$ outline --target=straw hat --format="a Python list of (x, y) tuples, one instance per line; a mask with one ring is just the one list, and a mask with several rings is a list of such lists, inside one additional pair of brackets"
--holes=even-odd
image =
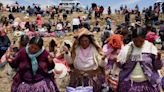
[(23, 21), (21, 19), (17, 17), (14, 21), (19, 23)]
[(72, 47), (72, 52), (71, 50), (73, 61), (75, 59), (76, 53), (75, 48), (77, 48), (79, 44), (79, 40), (82, 36), (87, 35), (85, 36), (90, 36), (92, 41), (92, 43), (96, 48), (99, 54), (102, 55), (103, 55), (102, 49), (97, 40), (95, 40), (94, 34), (90, 32), (90, 31), (85, 28), (83, 28), (78, 31), (81, 31), (77, 34), (76, 34), (74, 38), (75, 38), (75, 40)]
[(71, 48), (73, 44), (72, 43), (70, 40), (64, 40), (63, 43), (63, 45), (66, 44), (70, 45)]
[(75, 34), (74, 38), (79, 38), (84, 35), (93, 36), (94, 36), (89, 30), (85, 28), (81, 28), (81, 30), (80, 28), (76, 34)]
[[(55, 63), (54, 71), (55, 77), (56, 78), (63, 78), (67, 76), (69, 70), (68, 69), (66, 65), (62, 63), (59, 62)], [(55, 58), (54, 62), (56, 60)]]

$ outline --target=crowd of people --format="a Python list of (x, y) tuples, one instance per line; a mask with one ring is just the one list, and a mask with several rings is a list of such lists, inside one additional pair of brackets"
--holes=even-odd
[[(66, 92), (160, 92), (162, 86), (164, 90), (164, 80), (159, 71), (163, 66), (161, 54), (156, 46), (156, 44), (162, 45), (160, 51), (164, 50), (164, 20), (159, 17), (164, 14), (164, 3), (155, 3), (154, 7), (144, 8), (141, 13), (137, 4), (135, 10), (130, 10), (126, 5), (125, 8), (121, 5), (120, 10), (116, 10), (116, 12), (124, 16), (124, 21), (118, 25), (115, 25), (117, 29), (113, 29), (114, 25), (111, 13), (111, 7), (108, 8), (108, 17), (103, 18), (104, 7), (93, 4), (92, 5), (88, 12), (84, 11), (85, 16), (74, 17), (70, 21), (68, 17), (72, 15), (73, 12), (81, 12), (77, 9), (68, 15), (68, 11), (60, 10), (60, 7), (47, 7), (45, 11), (37, 5), (27, 7), (21, 6), (17, 2), (12, 6), (7, 5), (5, 10), (10, 14), (8, 15), (0, 16), (0, 68), (1, 68), (8, 64), (12, 69), (15, 74), (9, 77), (14, 76), (12, 80), (11, 92), (61, 92), (61, 87), (64, 87)], [(67, 33), (71, 33), (72, 31), (74, 39), (62, 40), (62, 45), (57, 39), (64, 39)], [(45, 46), (44, 38), (48, 38), (49, 39), (48, 50)], [(15, 17), (14, 13), (21, 14), (19, 13), (24, 13), (25, 17)], [(103, 29), (99, 20), (104, 20), (105, 22)], [(135, 15), (135, 21), (133, 24), (130, 16)], [(12, 34), (15, 39), (9, 39), (8, 34)], [(95, 20), (95, 23), (91, 25), (91, 20)], [(30, 20), (33, 16), (37, 18), (33, 20)], [(49, 16), (48, 20), (45, 20), (45, 16)], [(100, 36), (96, 36), (98, 33)], [(98, 39), (100, 37), (100, 42)], [(162, 9), (162, 12), (159, 10)]]

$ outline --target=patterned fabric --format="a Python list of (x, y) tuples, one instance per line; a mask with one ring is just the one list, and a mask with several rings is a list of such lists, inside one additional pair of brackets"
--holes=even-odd
[(106, 44), (103, 46), (103, 51), (105, 55), (106, 55), (108, 60), (108, 65), (107, 63), (106, 69), (112, 69), (114, 62), (117, 62), (113, 60), (116, 58), (120, 51), (120, 49), (114, 50), (110, 45)]
[[(120, 66), (122, 70), (121, 71), (119, 75), (119, 87), (118, 85), (119, 90), (123, 89), (122, 83), (124, 83), (124, 81), (130, 81), (130, 75), (131, 75), (133, 70), (137, 63), (138, 62), (140, 63), (140, 65), (142, 69), (144, 74), (148, 80), (150, 86), (151, 85), (154, 89), (158, 89), (159, 84), (160, 86), (161, 80), (161, 79), (158, 72), (157, 72), (163, 65), (161, 58), (162, 57), (158, 58), (157, 53), (157, 48), (151, 43), (146, 41), (142, 49), (141, 59), (142, 58), (144, 59), (141, 61), (134, 61), (130, 59), (123, 59), (127, 61), (123, 61), (126, 63), (122, 63), (122, 65)], [(125, 52), (123, 53), (122, 51), (122, 55), (126, 55), (127, 51), (128, 53), (129, 51), (124, 50)], [(142, 82), (139, 82), (138, 85), (141, 84), (140, 86), (142, 86)], [(150, 91), (151, 92), (157, 92), (155, 91)], [(134, 47), (132, 46), (131, 46), (132, 48)], [(133, 50), (134, 49), (130, 50), (133, 51)], [(146, 91), (146, 92), (150, 92), (148, 91)], [(129, 91), (124, 91), (127, 92)], [(121, 90), (120, 92), (122, 92)], [(138, 92), (137, 90), (136, 92)]]
[(119, 88), (118, 92), (160, 92), (159, 88), (155, 88), (150, 84), (151, 83), (147, 81), (136, 83), (138, 82), (125, 81), (123, 82), (119, 85), (123, 87)]
[(93, 86), (93, 92), (101, 92), (102, 86), (102, 85), (105, 81), (104, 73), (103, 75), (101, 71), (100, 71), (96, 73), (90, 74), (85, 73), (83, 74), (75, 70), (71, 72), (70, 75), (70, 82), (69, 86), (72, 87), (76, 88), (77, 87), (82, 86), (86, 87), (87, 86)]
[[(56, 92), (56, 90), (53, 84), (53, 82), (52, 82), (47, 79), (45, 80), (43, 80), (39, 82), (34, 84), (30, 84), (23, 82), (18, 86), (17, 92)], [(50, 81), (48, 83), (45, 81)]]
[[(38, 83), (39, 81), (47, 79), (52, 81), (53, 82), (53, 86), (55, 87), (56, 92), (59, 92), (55, 82), (54, 79), (54, 74), (48, 74), (48, 71), (53, 69), (54, 67), (54, 63), (49, 63), (48, 61), (48, 57), (49, 53), (48, 52), (44, 50), (42, 54), (39, 56), (37, 58), (38, 63), (39, 67), (36, 73), (36, 75), (33, 75), (32, 68), (30, 61), (30, 59), (27, 54), (25, 48), (22, 48), (18, 53), (16, 57), (15, 58), (12, 63), (9, 63), (12, 68), (16, 68), (18, 70), (16, 74), (13, 79), (13, 83), (11, 88), (11, 92), (17, 92), (17, 89), (20, 84), (20, 83), (25, 82), (30, 84), (34, 83)], [(26, 91), (29, 92), (31, 91)]]

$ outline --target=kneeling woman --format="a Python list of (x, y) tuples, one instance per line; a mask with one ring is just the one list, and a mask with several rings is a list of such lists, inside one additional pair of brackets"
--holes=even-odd
[(159, 85), (161, 80), (160, 79), (158, 72), (159, 68), (160, 70), (162, 66), (163, 65), (161, 59), (161, 54), (159, 54), (156, 47), (151, 43), (145, 40), (145, 35), (146, 35), (142, 29), (143, 28), (136, 28), (132, 30), (132, 33), (133, 41), (131, 42), (123, 48), (122, 49), (119, 54), (117, 59), (119, 63), (122, 70), (121, 71), (119, 77), (118, 92), (160, 92)]
[(9, 56), (7, 56), (7, 60), (10, 64), (12, 68), (16, 68), (17, 70), (17, 72), (15, 76), (14, 77), (13, 83), (12, 85), (11, 92), (58, 92), (58, 91), (57, 87), (54, 81), (54, 75), (51, 73), (49, 73), (47, 72), (54, 68), (54, 64), (52, 60), (53, 60), (51, 55), (44, 49), (43, 44), (43, 39), (39, 37), (35, 37), (31, 39), (28, 46), (25, 47), (27, 48), (22, 48), (20, 52), (19, 52), (15, 58), (13, 58)]
[(72, 62), (70, 59), (66, 61), (70, 61), (69, 63), (73, 65), (74, 68), (73, 69), (70, 75), (71, 79), (70, 80), (70, 85), (68, 85), (72, 87), (85, 86), (92, 86), (93, 88), (93, 92), (101, 92), (101, 87), (104, 81), (103, 70), (102, 68), (107, 64), (107, 60), (105, 63), (105, 58), (103, 57), (102, 56), (100, 47), (97, 45), (96, 44), (94, 38), (93, 40), (93, 35), (86, 29), (81, 29), (83, 30), (78, 36), (72, 48)]

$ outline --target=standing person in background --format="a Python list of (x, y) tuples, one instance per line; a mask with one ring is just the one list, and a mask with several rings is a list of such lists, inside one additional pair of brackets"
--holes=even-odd
[(164, 13), (164, 1), (161, 6), (162, 8), (162, 13)]
[(145, 14), (145, 24), (152, 23), (152, 6), (150, 6), (149, 9), (146, 9)]
[(140, 12), (137, 12), (137, 15), (135, 17), (136, 22), (140, 22), (141, 23), (142, 18)]
[(89, 30), (91, 29), (89, 19), (87, 18), (83, 18), (81, 25), (82, 23), (82, 27), (83, 27)]
[(109, 5), (108, 10), (108, 15), (112, 14), (111, 13), (111, 7)]
[(110, 16), (109, 15), (106, 19), (106, 25), (110, 27), (111, 29), (112, 20)]
[[(90, 86), (94, 88), (90, 91), (93, 92), (101, 92), (102, 84), (103, 84), (105, 80), (104, 78), (104, 74), (103, 69), (107, 62), (104, 56), (102, 56), (102, 52), (101, 49), (97, 43), (94, 39), (93, 34), (91, 33), (86, 29), (81, 29), (83, 30), (77, 37), (77, 38), (74, 43), (72, 49), (72, 53), (71, 58), (68, 54), (67, 57), (67, 61), (69, 61), (69, 64), (73, 66), (72, 71), (70, 74), (70, 85), (68, 86), (75, 88), (79, 86), (85, 86), (83, 87)], [(69, 88), (66, 90), (70, 90)]]
[(104, 7), (102, 5), (99, 10), (100, 14), (101, 17), (104, 11)]
[(0, 29), (0, 58), (3, 56), (10, 45), (11, 43), (10, 44), (10, 39), (8, 37), (5, 33), (2, 27)]
[(129, 25), (130, 21), (130, 12), (129, 14), (128, 10), (126, 10), (125, 15), (125, 21), (126, 25)]
[(158, 24), (158, 21), (160, 13), (160, 3), (155, 3), (154, 8), (154, 13), (153, 24), (156, 24), (154, 25)]
[(104, 46), (108, 37), (112, 36), (114, 34), (110, 27), (108, 25), (103, 31), (101, 34), (102, 47), (103, 46)]
[(117, 58), (117, 61), (120, 65), (121, 71), (119, 75), (118, 92), (160, 92), (160, 86), (161, 80), (159, 75), (158, 70), (162, 68), (163, 64), (162, 65), (161, 55), (158, 51), (156, 47), (151, 43), (145, 40), (145, 37), (146, 33), (141, 29), (143, 28), (134, 28), (132, 31), (132, 33), (133, 41), (121, 49), (120, 53)]
[(99, 11), (99, 7), (98, 6), (94, 8), (95, 12), (95, 19), (97, 20), (99, 17), (100, 12)]
[(73, 28), (73, 32), (77, 31), (79, 28), (80, 23), (80, 19), (78, 18), (73, 18), (72, 22)]
[(14, 68), (19, 69), (14, 77), (13, 83), (11, 88), (11, 92), (59, 92), (55, 82), (54, 79), (54, 74), (52, 73), (47, 73), (54, 68), (53, 57), (52, 55), (48, 55), (50, 54), (44, 49), (43, 44), (43, 39), (39, 37), (33, 37), (30, 41), (28, 46), (27, 46), (20, 51), (14, 59), (13, 57), (9, 55), (8, 54), (6, 58), (7, 60), (10, 64), (12, 68)]
[(137, 4), (135, 7), (135, 14), (138, 14), (139, 10), (139, 6)]
[(164, 20), (162, 20), (161, 23), (159, 33), (159, 35), (161, 39), (162, 45), (161, 50), (164, 50)]

